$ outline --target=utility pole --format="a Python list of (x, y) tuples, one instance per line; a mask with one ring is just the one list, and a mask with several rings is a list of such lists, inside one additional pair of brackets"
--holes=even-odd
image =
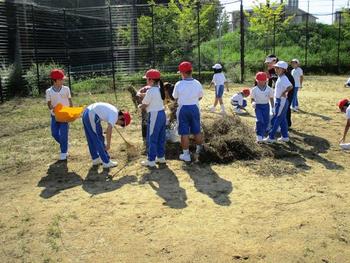
[(244, 27), (244, 17), (243, 4), (243, 0), (241, 0), (240, 3), (240, 44), (241, 48), (240, 51), (241, 55), (240, 53), (241, 78), (241, 79), (242, 84), (244, 80), (245, 60), (244, 62), (245, 50), (245, 46)]
[(334, 22), (334, 0), (332, 0), (332, 25)]

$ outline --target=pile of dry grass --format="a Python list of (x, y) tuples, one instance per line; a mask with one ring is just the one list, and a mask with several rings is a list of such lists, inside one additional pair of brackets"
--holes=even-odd
[(204, 148), (199, 157), (199, 161), (207, 163), (229, 163), (236, 160), (246, 160), (259, 159), (264, 156), (270, 156), (271, 154), (269, 150), (260, 146), (260, 145), (255, 142), (255, 135), (253, 130), (244, 123), (241, 120), (238, 116), (227, 116), (223, 118), (219, 117), (212, 119), (204, 119), (202, 124), (204, 139)]

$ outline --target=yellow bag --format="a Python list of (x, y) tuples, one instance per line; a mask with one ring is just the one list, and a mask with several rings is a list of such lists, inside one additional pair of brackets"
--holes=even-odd
[(80, 117), (84, 109), (84, 107), (70, 107), (64, 106), (61, 104), (57, 104), (57, 105), (54, 109), (55, 118), (57, 122), (71, 122), (75, 120)]

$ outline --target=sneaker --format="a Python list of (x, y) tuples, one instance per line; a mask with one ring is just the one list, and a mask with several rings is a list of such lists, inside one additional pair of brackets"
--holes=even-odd
[(212, 107), (211, 106), (209, 110), (211, 111), (209, 112), (215, 112), (216, 108), (213, 106)]
[(99, 165), (103, 163), (101, 159), (100, 158), (100, 157), (97, 158), (92, 161), (93, 166)]
[(66, 153), (60, 153), (60, 155), (59, 160), (64, 161), (62, 160), (67, 160), (68, 154)]
[(156, 162), (154, 161), (143, 160), (145, 161), (141, 161), (141, 165), (143, 166), (150, 167), (156, 167)]
[(289, 142), (289, 140), (290, 142), (289, 137), (283, 138), (285, 137), (281, 137), (277, 140), (280, 142)]
[(226, 111), (225, 110), (221, 110), (220, 114), (224, 116), (226, 115)]
[(257, 136), (256, 141), (258, 143), (264, 142), (263, 141), (263, 137), (261, 136)]
[(116, 167), (118, 164), (119, 163), (110, 160), (108, 163), (103, 163), (103, 168), (107, 169), (110, 168)]
[(159, 158), (157, 157), (155, 161), (157, 163), (161, 164), (165, 164), (166, 162), (166, 161), (165, 157)]
[(244, 112), (240, 109), (234, 109), (234, 112), (237, 114), (241, 114)]
[(269, 137), (266, 138), (262, 140), (264, 141), (262, 142), (267, 143), (276, 143), (276, 139), (272, 139)]
[(180, 154), (179, 159), (186, 162), (191, 162), (191, 158), (190, 154)]

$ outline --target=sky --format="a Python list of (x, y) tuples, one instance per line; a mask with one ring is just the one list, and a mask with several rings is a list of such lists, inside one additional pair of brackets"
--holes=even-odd
[[(318, 22), (329, 24), (333, 23), (332, 22), (332, 1), (334, 1), (334, 12), (342, 8), (342, 7), (346, 7), (350, 5), (350, 0), (299, 0), (299, 8), (307, 12), (308, 6), (309, 1), (309, 13), (313, 14), (318, 18)], [(220, 0), (221, 4), (223, 4), (227, 12), (231, 12), (240, 9), (240, 4), (239, 0)], [(248, 9), (252, 7), (253, 0), (243, 0), (243, 5), (244, 9)], [(258, 0), (258, 2), (266, 3), (266, 0)], [(276, 0), (274, 1), (280, 2), (280, 0)], [(274, 0), (270, 0), (271, 2)], [(284, 0), (287, 1), (289, 0)]]

